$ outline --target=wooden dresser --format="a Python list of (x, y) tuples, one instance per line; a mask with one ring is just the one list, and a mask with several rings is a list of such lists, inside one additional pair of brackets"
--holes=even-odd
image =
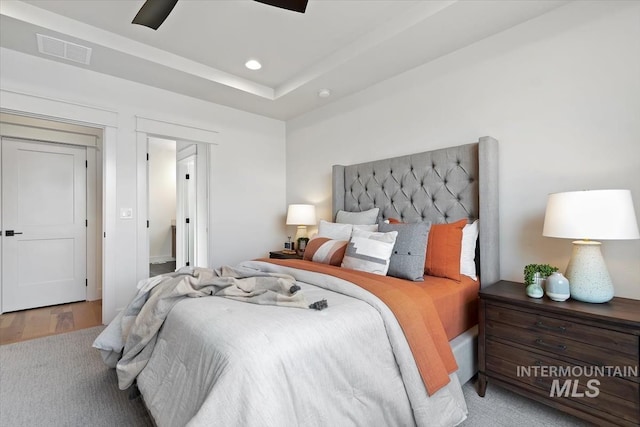
[(640, 426), (640, 380), (638, 376), (640, 345), (640, 300), (616, 298), (605, 304), (589, 304), (576, 301), (554, 302), (547, 297), (536, 299), (527, 297), (523, 283), (501, 281), (480, 291), (479, 352), (479, 395), (484, 396), (488, 381), (601, 426), (605, 425)]

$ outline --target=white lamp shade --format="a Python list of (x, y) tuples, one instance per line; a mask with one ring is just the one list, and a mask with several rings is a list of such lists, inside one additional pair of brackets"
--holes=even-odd
[(543, 235), (550, 237), (576, 239), (607, 240), (623, 240), (640, 238), (640, 237), (630, 190), (592, 190), (590, 191), (575, 191), (550, 194), (548, 198), (544, 222)]
[(286, 223), (288, 225), (316, 225), (316, 213), (314, 205), (304, 204), (290, 204), (288, 208)]

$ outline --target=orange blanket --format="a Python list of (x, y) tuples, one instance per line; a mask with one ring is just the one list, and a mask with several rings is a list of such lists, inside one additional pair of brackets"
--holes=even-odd
[(431, 395), (449, 382), (449, 374), (457, 371), (457, 365), (448, 341), (446, 334), (431, 298), (422, 288), (409, 281), (317, 263), (300, 260), (260, 259), (259, 261), (269, 262), (274, 264), (332, 275), (360, 286), (373, 294), (386, 304), (394, 314), (404, 333), (427, 391)]
[(479, 282), (472, 279), (464, 275), (461, 275), (461, 281), (457, 282), (451, 279), (424, 275), (424, 282), (412, 282), (417, 286), (424, 290), (431, 298), (435, 306), (449, 341), (456, 337), (478, 323), (478, 304)]

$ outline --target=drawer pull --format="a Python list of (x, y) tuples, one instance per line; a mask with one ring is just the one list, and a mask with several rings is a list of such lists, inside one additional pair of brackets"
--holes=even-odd
[(545, 325), (542, 321), (537, 321), (535, 325), (541, 328), (553, 331), (564, 332), (562, 333), (566, 332), (566, 328), (563, 326), (558, 327)]
[(557, 350), (563, 351), (567, 349), (566, 345), (559, 345), (549, 344), (543, 341), (542, 339), (538, 338), (535, 342), (540, 345), (543, 346)]

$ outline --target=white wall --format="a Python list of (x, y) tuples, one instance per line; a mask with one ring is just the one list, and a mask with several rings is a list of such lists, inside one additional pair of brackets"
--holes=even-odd
[[(570, 240), (546, 238), (541, 235), (547, 193), (585, 189), (627, 188), (633, 192), (636, 213), (640, 215), (640, 2), (587, 2), (573, 3), (320, 109), (287, 122), (287, 202), (309, 202), (317, 204), (319, 218), (329, 219), (331, 215), (331, 164), (349, 164), (472, 142), (485, 135), (494, 136), (500, 143), (501, 278), (521, 282), (523, 266), (529, 263), (552, 263), (564, 271), (571, 251)], [(618, 296), (640, 299), (640, 240), (603, 242), (603, 250)]]
[[(62, 100), (98, 107), (117, 112), (118, 118), (116, 157), (116, 188), (108, 188), (107, 192), (115, 192), (116, 206), (135, 208), (137, 199), (136, 173), (137, 161), (135, 121), (136, 115), (218, 131), (220, 136), (212, 161), (212, 197), (210, 209), (213, 224), (210, 235), (213, 240), (211, 266), (216, 267), (225, 264), (233, 264), (245, 259), (265, 256), (272, 248), (281, 246), (282, 236), (278, 231), (286, 208), (285, 197), (285, 122), (255, 115), (101, 74), (5, 49), (0, 49), (0, 88), (39, 96)], [(105, 269), (113, 272), (113, 283), (104, 283), (117, 289), (114, 307), (123, 308), (134, 294), (136, 282), (137, 246), (144, 243), (146, 236), (137, 235), (136, 221), (117, 219), (116, 227), (115, 248), (116, 255), (113, 265), (104, 265)], [(108, 315), (103, 321), (111, 321)]]
[(153, 138), (149, 138), (149, 212), (149, 257), (151, 262), (166, 262), (172, 258), (172, 237), (171, 226), (176, 217), (176, 141)]

